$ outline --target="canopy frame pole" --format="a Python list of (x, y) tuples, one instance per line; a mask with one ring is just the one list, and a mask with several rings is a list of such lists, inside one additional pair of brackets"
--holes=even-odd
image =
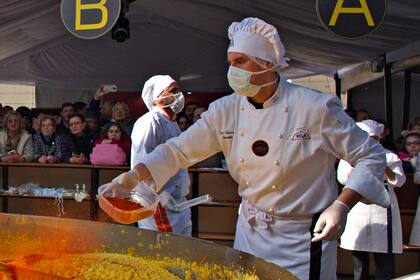
[(337, 73), (334, 75), (335, 87), (336, 96), (341, 100), (341, 79), (339, 77), (338, 73)]
[(402, 129), (406, 129), (409, 121), (410, 112), (410, 108), (411, 88), (411, 75), (412, 71), (410, 70), (405, 70), (404, 73), (404, 82), (403, 101), (402, 122)]
[(386, 60), (386, 54), (383, 55), (384, 75), (384, 89), (385, 117), (385, 121), (390, 130), (390, 137), (393, 137), (393, 128), (392, 107), (392, 81), (391, 64), (388, 64)]

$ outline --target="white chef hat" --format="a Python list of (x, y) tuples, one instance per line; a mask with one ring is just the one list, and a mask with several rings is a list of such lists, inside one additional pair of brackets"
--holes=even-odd
[(171, 85), (171, 84), (176, 82), (173, 78), (168, 75), (155, 75), (147, 80), (144, 85), (141, 97), (149, 110), (150, 111), (152, 110), (154, 102), (159, 95), (167, 88)]
[(356, 125), (360, 128), (365, 131), (370, 135), (368, 136), (375, 136), (381, 138), (384, 130), (384, 125), (373, 120), (367, 119), (369, 120), (364, 120), (360, 122), (356, 122)]
[(281, 41), (277, 30), (273, 25), (269, 24), (262, 20), (257, 18), (246, 18), (239, 22), (233, 22), (228, 29), (228, 36), (230, 40), (230, 44), (227, 52), (239, 52), (262, 59), (278, 66), (278, 69), (283, 68), (288, 66), (287, 59), (285, 56), (285, 48)]

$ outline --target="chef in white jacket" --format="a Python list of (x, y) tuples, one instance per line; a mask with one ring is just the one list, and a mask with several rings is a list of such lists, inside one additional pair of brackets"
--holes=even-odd
[[(131, 156), (131, 166), (132, 168), (144, 158), (149, 153), (153, 151), (155, 147), (180, 134), (180, 130), (175, 119), (176, 114), (182, 111), (184, 104), (184, 99), (183, 95), (174, 79), (168, 75), (155, 75), (145, 82), (142, 93), (142, 98), (147, 107), (150, 111), (138, 119), (135, 124), (131, 136), (132, 141)], [(190, 210), (186, 209), (179, 212), (175, 212), (159, 203), (153, 217), (139, 221), (139, 227), (149, 229), (189, 236), (191, 235), (191, 223)], [(169, 177), (161, 189), (169, 194), (179, 203), (186, 200), (186, 196), (189, 192), (190, 179), (187, 170), (181, 169)]]
[[(384, 183), (383, 187), (388, 191), (390, 198), (390, 206), (386, 208), (376, 205), (368, 205), (362, 202), (357, 203), (349, 212), (345, 229), (341, 237), (340, 247), (348, 250), (352, 250), (354, 267), (354, 279), (369, 279), (369, 252), (373, 252), (376, 270), (376, 279), (391, 279), (395, 277), (394, 258), (394, 253), (402, 253), (402, 232), (400, 215), (398, 202), (393, 188), (398, 188), (403, 186), (406, 178), (402, 167), (402, 163), (398, 156), (389, 150), (386, 150), (387, 167), (384, 174)], [(379, 140), (383, 134), (384, 125), (372, 120), (365, 120), (356, 123), (361, 129), (367, 132), (369, 136), (379, 142)], [(340, 183), (345, 185), (354, 168), (347, 161), (341, 160), (338, 167), (337, 174), (337, 178)]]
[[(147, 155), (130, 171), (116, 178), (126, 189), (132, 188), (138, 180), (153, 179), (158, 190), (178, 169), (188, 167), (220, 151), (224, 153), (230, 174), (237, 181), (242, 202), (236, 229), (234, 248), (256, 255), (287, 269), (301, 279), (336, 279), (336, 241), (343, 231), (348, 210), (362, 197), (371, 202), (388, 207), (389, 198), (382, 181), (385, 164), (384, 150), (359, 129), (343, 110), (340, 101), (333, 95), (322, 94), (313, 90), (288, 83), (280, 74), (282, 68), (286, 67), (285, 50), (275, 27), (257, 18), (247, 18), (240, 22), (233, 22), (228, 31), (230, 42), (227, 55), (229, 64), (228, 79), (230, 85), (235, 92), (210, 104), (209, 108), (196, 123), (178, 137), (171, 139)], [(355, 168), (344, 190), (338, 197), (334, 166), (336, 157), (343, 158), (354, 164)]]

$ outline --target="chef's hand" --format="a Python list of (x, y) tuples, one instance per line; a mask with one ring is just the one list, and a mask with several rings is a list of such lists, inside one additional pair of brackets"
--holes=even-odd
[(123, 173), (118, 176), (112, 180), (112, 182), (117, 183), (124, 189), (128, 191), (134, 189), (139, 182), (139, 179), (137, 174), (136, 171), (132, 170)]
[(119, 198), (126, 198), (129, 190), (127, 190), (121, 185), (117, 182), (110, 182), (98, 188), (98, 194), (104, 196), (104, 197)]
[(337, 240), (341, 235), (344, 230), (346, 223), (348, 213), (350, 209), (347, 205), (337, 199), (333, 204), (328, 207), (320, 216), (314, 228), (314, 238), (312, 238), (312, 242), (316, 242), (322, 240)]

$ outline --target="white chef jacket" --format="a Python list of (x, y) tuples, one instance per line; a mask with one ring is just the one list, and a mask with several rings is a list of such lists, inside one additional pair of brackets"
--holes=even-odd
[[(333, 95), (321, 94), (313, 90), (289, 83), (281, 76), (278, 88), (272, 97), (263, 104), (263, 109), (256, 109), (246, 97), (234, 94), (222, 98), (210, 104), (209, 109), (201, 115), (201, 119), (180, 135), (159, 146), (140, 161), (148, 168), (158, 189), (180, 168), (185, 168), (219, 151), (223, 151), (230, 174), (239, 184), (239, 193), (243, 200), (265, 214), (256, 216), (268, 216), (280, 219), (301, 219), (305, 221), (306, 235), (296, 229), (294, 236), (309, 245), (311, 219), (313, 215), (326, 209), (337, 197), (337, 187), (335, 181), (335, 157), (343, 158), (352, 163), (355, 167), (346, 187), (353, 189), (369, 201), (385, 206), (389, 205), (389, 198), (382, 181), (385, 164), (384, 150), (355, 125), (343, 110), (339, 99)], [(258, 255), (288, 269), (303, 279), (307, 274), (298, 268), (296, 263), (288, 266), (282, 257), (270, 257), (259, 251)], [(268, 150), (267, 154), (259, 157), (253, 149), (258, 142), (267, 144)], [(239, 220), (236, 232), (244, 230)], [(284, 248), (290, 250), (294, 248), (285, 244)], [(244, 247), (235, 243), (235, 247), (239, 249)], [(336, 278), (330, 274), (331, 279)]]
[[(420, 196), (419, 196), (417, 205), (417, 209), (414, 221), (413, 222), (412, 229), (411, 231), (409, 244), (412, 245), (420, 246)], [(416, 184), (420, 184), (420, 155), (417, 155), (416, 160), (416, 169), (413, 178), (414, 183)]]
[[(149, 153), (152, 152), (155, 147), (180, 134), (180, 130), (176, 122), (169, 120), (160, 110), (156, 109), (147, 113), (137, 120), (134, 126), (131, 136), (132, 141), (131, 154), (131, 167), (134, 167), (139, 161)], [(171, 227), (173, 233), (185, 235), (191, 235), (191, 221), (189, 209), (179, 212), (173, 212), (160, 206), (156, 209), (155, 217), (152, 217), (139, 221), (139, 227), (154, 230), (166, 230)], [(185, 197), (189, 192), (190, 179), (186, 169), (181, 169), (168, 180), (162, 188), (168, 193), (179, 203), (185, 201)], [(164, 222), (169, 222), (169, 228)]]
[[(386, 208), (376, 205), (368, 205), (362, 202), (357, 203), (349, 212), (345, 229), (341, 237), (340, 247), (350, 250), (361, 251), (384, 253), (402, 253), (402, 232), (400, 214), (398, 203), (394, 188), (398, 188), (404, 185), (406, 178), (402, 167), (402, 163), (398, 156), (389, 150), (386, 150), (387, 165), (395, 174), (395, 180), (386, 179), (387, 188), (389, 193), (391, 203), (390, 207)], [(349, 174), (352, 170), (351, 165), (342, 159), (338, 165), (337, 178), (340, 183), (345, 184)]]

